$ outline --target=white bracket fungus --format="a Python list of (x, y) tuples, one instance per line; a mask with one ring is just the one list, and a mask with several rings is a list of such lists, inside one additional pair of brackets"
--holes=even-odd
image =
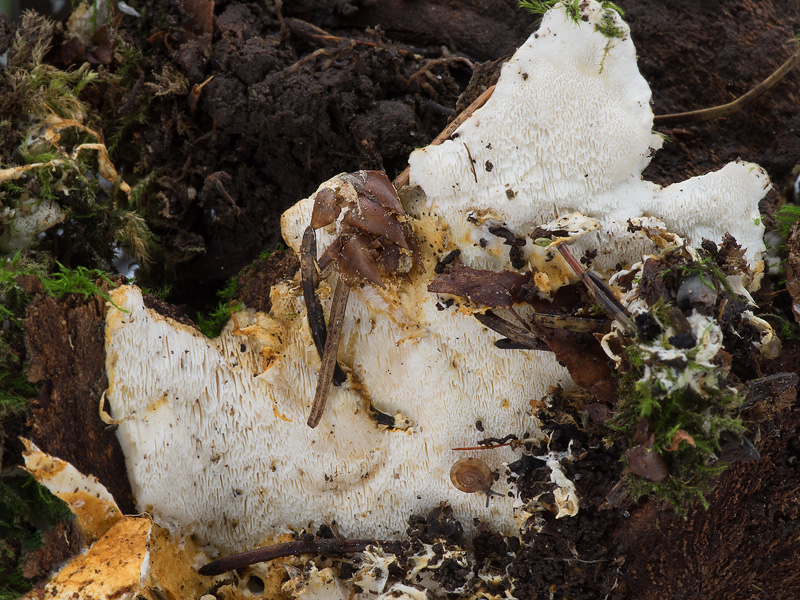
[[(697, 244), (704, 237), (719, 241), (727, 231), (734, 235), (755, 267), (764, 249), (757, 205), (769, 185), (765, 173), (755, 165), (736, 161), (720, 171), (662, 188), (640, 176), (662, 139), (651, 131), (650, 90), (638, 71), (628, 27), (613, 13), (623, 37), (609, 40), (593, 27), (604, 9), (595, 1), (580, 3), (587, 21), (572, 22), (561, 7), (546, 13), (540, 28), (505, 66), (493, 97), (442, 145), (415, 151), (410, 158), (412, 188), (404, 192), (406, 207), (421, 247), (426, 270), (387, 281), (385, 290), (369, 285), (351, 291), (338, 358), (350, 381), (331, 390), (327, 409), (317, 430), (306, 426), (320, 364), (306, 317), (298, 278), (272, 288), (272, 313), (239, 312), (245, 336), (230, 326), (214, 341), (145, 307), (138, 289), (126, 286), (112, 292), (113, 301), (127, 312), (109, 309), (107, 321), (108, 394), (138, 506), (161, 523), (180, 525), (182, 532), (228, 551), (246, 549), (283, 530), (335, 521), (342, 536), (390, 538), (403, 535), (408, 517), (447, 501), (468, 531), (476, 517), (507, 533), (515, 529), (508, 484), (501, 478), (487, 507), (485, 495), (462, 493), (450, 484), (449, 468), (466, 454), (452, 449), (476, 444), (482, 437), (539, 432), (528, 401), (542, 397), (549, 385), (570, 383), (566, 371), (549, 352), (498, 350), (492, 343), (498, 338), (462, 309), (437, 310), (437, 297), (427, 291), (437, 258), (456, 248), (470, 267), (509, 269), (508, 247), (488, 231), (498, 223), (526, 240), (526, 259), (532, 255), (535, 228), (578, 211), (599, 223), (599, 228), (583, 227), (574, 249), (598, 250), (597, 268), (634, 262), (655, 248), (650, 240), (627, 232), (627, 219), (648, 216)], [(284, 238), (297, 251), (311, 216), (313, 195), (288, 211), (282, 220)], [(559, 515), (574, 514), (579, 500), (555, 461), (551, 466), (560, 494)], [(385, 428), (370, 417), (371, 406), (390, 416), (400, 411), (412, 424), (404, 431)], [(508, 447), (480, 453), (493, 470), (517, 457)], [(320, 253), (332, 241), (338, 225), (333, 223), (319, 233)], [(335, 273), (319, 284), (327, 308)], [(342, 186), (339, 177), (321, 187)], [(485, 433), (475, 431), (480, 419)]]
[(74, 515), (90, 547), (66, 565), (47, 582), (44, 588), (37, 588), (25, 597), (31, 600), (42, 598), (116, 598), (120, 600), (160, 597), (188, 598), (197, 597), (208, 585), (208, 579), (197, 575), (195, 564), (199, 558), (201, 564), (207, 561), (208, 556), (198, 551), (191, 540), (175, 537), (146, 517), (128, 517), (123, 515), (107, 490), (95, 477), (81, 473), (71, 464), (43, 452), (34, 444), (23, 438), (25, 467), (36, 479), (67, 504)]
[[(538, 30), (503, 67), (502, 75), (491, 98), (444, 143), (414, 151), (410, 158), (410, 183), (419, 186), (425, 194), (408, 210), (413, 214), (434, 215), (446, 223), (465, 263), (476, 268), (508, 269), (507, 253), (498, 242), (483, 249), (479, 240), (496, 240), (487, 229), (497, 222), (524, 238), (542, 224), (577, 211), (600, 222), (600, 230), (577, 241), (573, 253), (589, 249), (598, 251), (592, 267), (601, 271), (639, 260), (642, 254), (654, 250), (651, 242), (627, 232), (627, 219), (645, 216), (657, 217), (668, 231), (675, 231), (699, 248), (702, 237), (719, 242), (726, 231), (734, 236), (757, 271), (764, 270), (759, 261), (764, 249), (758, 203), (770, 186), (766, 173), (755, 164), (737, 161), (717, 171), (663, 188), (640, 177), (653, 152), (661, 147), (663, 137), (651, 131), (653, 123), (649, 87), (637, 69), (635, 51), (627, 26), (615, 11), (605, 11), (622, 33), (620, 38), (609, 39), (595, 31), (595, 23), (605, 10), (595, 1), (581, 4), (582, 19), (575, 23), (562, 7), (547, 11)], [(533, 243), (529, 240), (525, 250), (530, 252)]]
[(42, 452), (35, 444), (25, 439), (21, 439), (26, 449), (23, 453), (25, 468), (34, 478), (51, 492), (65, 502), (76, 517), (77, 522), (88, 542), (94, 542), (104, 535), (114, 524), (123, 519), (123, 515), (110, 493), (95, 477), (82, 474), (70, 463)]

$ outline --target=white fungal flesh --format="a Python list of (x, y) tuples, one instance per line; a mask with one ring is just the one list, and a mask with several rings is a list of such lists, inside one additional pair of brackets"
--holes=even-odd
[[(419, 295), (413, 319), (408, 315), (405, 328), (394, 323), (389, 312), (377, 310), (358, 289), (350, 295), (339, 360), (361, 379), (361, 386), (332, 387), (322, 422), (315, 430), (306, 425), (320, 364), (295, 283), (284, 283), (273, 289), (273, 318), (260, 314), (259, 334), (274, 328), (282, 337), (271, 346), (278, 355), (264, 374), (255, 336), (234, 335), (230, 327), (214, 341), (144, 308), (139, 290), (128, 286), (112, 293), (113, 300), (129, 314), (110, 309), (107, 325), (109, 393), (137, 504), (164, 523), (174, 522), (208, 542), (230, 550), (258, 543), (263, 537), (287, 527), (335, 522), (343, 536), (403, 536), (410, 514), (423, 514), (446, 500), (468, 526), (474, 517), (491, 521), (508, 532), (513, 528), (512, 503), (504, 480), (493, 487), (503, 497), (493, 497), (488, 509), (483, 494), (466, 494), (451, 486), (449, 472), (453, 463), (466, 454), (452, 449), (474, 445), (484, 437), (537, 431), (528, 402), (545, 394), (547, 385), (568, 378), (552, 357), (535, 351), (507, 352), (494, 347), (495, 336), (469, 315), (436, 310), (436, 297)], [(368, 412), (363, 393), (368, 393), (376, 408), (392, 416), (398, 409), (414, 422), (409, 429), (397, 432), (377, 426)], [(507, 447), (480, 454), (496, 470), (517, 456)], [(238, 314), (241, 325), (249, 324), (247, 312)], [(273, 410), (273, 397), (278, 411), (292, 422), (282, 420)], [(474, 427), (481, 420), (484, 434)]]
[(334, 570), (330, 567), (318, 569), (313, 563), (309, 569), (302, 571), (294, 567), (286, 566), (291, 579), (282, 586), (283, 594), (296, 600), (346, 600), (350, 597), (350, 593), (345, 584), (338, 579)]
[[(159, 520), (226, 550), (241, 550), (285, 529), (335, 522), (342, 536), (402, 537), (409, 516), (448, 502), (469, 533), (475, 517), (507, 533), (514, 530), (513, 503), (502, 477), (487, 508), (485, 495), (461, 493), (450, 484), (449, 469), (456, 460), (470, 454), (452, 449), (476, 444), (482, 437), (539, 432), (528, 403), (543, 396), (550, 385), (569, 382), (566, 372), (547, 352), (496, 350), (496, 336), (462, 309), (437, 310), (437, 297), (427, 292), (437, 257), (457, 247), (467, 265), (496, 269), (509, 268), (508, 247), (487, 230), (502, 223), (519, 236), (576, 211), (601, 223), (597, 232), (584, 227), (573, 251), (598, 250), (598, 268), (634, 261), (655, 248), (650, 240), (627, 233), (627, 218), (652, 217), (698, 245), (701, 237), (717, 240), (732, 232), (754, 262), (763, 250), (757, 205), (769, 184), (758, 166), (736, 162), (717, 172), (662, 189), (640, 177), (652, 151), (660, 147), (660, 138), (651, 132), (650, 92), (636, 65), (634, 48), (622, 21), (623, 39), (608, 39), (594, 29), (603, 9), (594, 1), (580, 4), (588, 22), (573, 23), (561, 7), (546, 14), (541, 27), (506, 66), (492, 99), (459, 129), (456, 139), (411, 154), (411, 182), (419, 186), (404, 193), (428, 271), (390, 280), (385, 291), (368, 285), (350, 293), (338, 361), (355, 377), (347, 386), (333, 387), (319, 428), (306, 426), (320, 364), (307, 323), (298, 278), (273, 287), (270, 315), (242, 311), (238, 316), (246, 335), (235, 334), (231, 325), (213, 341), (144, 307), (139, 290), (128, 286), (114, 291), (113, 300), (128, 313), (109, 309), (107, 324), (108, 393), (138, 505)], [(284, 239), (296, 250), (311, 216), (312, 197), (287, 212), (282, 220)], [(369, 403), (390, 416), (399, 412), (413, 422), (404, 432), (379, 428), (369, 414)], [(556, 464), (551, 467), (561, 491), (559, 510), (574, 514), (579, 500), (568, 482), (559, 481)], [(479, 453), (495, 471), (519, 456), (508, 447)], [(327, 309), (335, 274), (319, 285)], [(320, 253), (334, 237), (335, 223), (319, 237)], [(524, 250), (531, 257), (533, 241)]]
[[(21, 200), (17, 209), (4, 208), (0, 217), (8, 216), (10, 222), (5, 233), (0, 238), (0, 252), (11, 253), (21, 249), (26, 249), (33, 245), (38, 235), (55, 225), (64, 221), (66, 215), (59, 205), (52, 201), (35, 198), (29, 198), (25, 200)], [(4, 179), (0, 173), (0, 182)], [(5, 171), (12, 171), (12, 168)]]
[(737, 161), (715, 172), (662, 188), (640, 177), (653, 152), (662, 146), (662, 138), (651, 131), (650, 89), (638, 70), (628, 26), (614, 13), (616, 24), (624, 33), (622, 38), (608, 38), (593, 30), (602, 10), (596, 1), (581, 11), (589, 20), (576, 23), (561, 8), (547, 12), (539, 29), (503, 68), (501, 77), (491, 98), (444, 143), (414, 151), (410, 158), (410, 182), (421, 187), (425, 194), (414, 211), (443, 219), (452, 230), (464, 261), (478, 268), (508, 268), (508, 261), (474, 244), (480, 237), (492, 241), (487, 225), (503, 223), (523, 238), (541, 224), (577, 211), (600, 222), (600, 231), (582, 236), (572, 251), (598, 250), (593, 266), (600, 271), (638, 260), (644, 252), (653, 252), (653, 244), (627, 231), (627, 219), (651, 215), (698, 247), (703, 237), (717, 241), (729, 231), (745, 249), (748, 261), (757, 262), (764, 250), (758, 204), (770, 185), (766, 174), (758, 165)]

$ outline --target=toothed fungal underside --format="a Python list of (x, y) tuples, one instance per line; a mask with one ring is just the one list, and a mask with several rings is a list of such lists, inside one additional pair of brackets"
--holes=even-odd
[[(618, 263), (629, 264), (656, 250), (652, 242), (627, 232), (627, 219), (646, 217), (698, 245), (703, 237), (719, 241), (726, 231), (736, 236), (756, 270), (763, 247), (757, 206), (769, 183), (758, 166), (737, 161), (716, 172), (661, 189), (640, 176), (661, 139), (651, 131), (650, 89), (637, 70), (634, 48), (624, 22), (592, 1), (581, 5), (586, 19), (575, 23), (559, 8), (546, 13), (540, 28), (505, 66), (494, 96), (444, 144), (415, 151), (411, 157), (411, 187), (401, 194), (419, 241), (427, 271), (390, 279), (384, 291), (368, 284), (350, 293), (338, 361), (351, 376), (345, 386), (333, 387), (319, 427), (306, 426), (321, 363), (306, 320), (299, 276), (272, 288), (272, 313), (239, 312), (240, 334), (230, 324), (215, 341), (146, 308), (136, 287), (115, 289), (112, 299), (128, 313), (110, 308), (107, 320), (108, 394), (139, 509), (227, 551), (241, 550), (285, 529), (335, 523), (341, 536), (402, 537), (409, 518), (447, 501), (469, 531), (476, 517), (507, 533), (515, 529), (515, 501), (503, 475), (492, 488), (498, 493), (487, 506), (485, 495), (460, 493), (450, 482), (449, 469), (461, 457), (477, 455), (499, 472), (520, 454), (508, 448), (472, 453), (454, 450), (490, 436), (539, 434), (530, 406), (554, 384), (570, 385), (568, 374), (548, 352), (495, 349), (496, 334), (481, 326), (464, 307), (436, 308), (440, 298), (427, 291), (438, 256), (458, 247), (463, 263), (477, 268), (510, 269), (508, 247), (488, 230), (499, 223), (524, 239), (537, 227), (578, 210), (601, 225), (574, 242), (573, 253), (597, 249), (596, 267), (601, 273)], [(311, 215), (312, 196), (288, 211), (282, 221), (284, 239), (296, 251)], [(325, 273), (318, 290), (327, 313), (337, 273)], [(621, 38), (607, 38), (594, 28), (604, 14), (622, 30)], [(378, 426), (369, 409), (370, 404), (396, 419), (405, 429)], [(529, 238), (522, 254), (532, 268), (539, 268), (542, 256)], [(547, 272), (554, 287), (573, 280), (570, 272), (560, 266)], [(319, 231), (319, 254), (338, 233), (339, 222)]]

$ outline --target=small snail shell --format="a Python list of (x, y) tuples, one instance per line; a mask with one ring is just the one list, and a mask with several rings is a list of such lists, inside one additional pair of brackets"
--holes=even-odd
[(475, 458), (462, 458), (453, 465), (450, 471), (450, 475), (451, 481), (456, 488), (465, 493), (490, 493), (492, 484), (494, 483), (494, 472), (483, 460)]

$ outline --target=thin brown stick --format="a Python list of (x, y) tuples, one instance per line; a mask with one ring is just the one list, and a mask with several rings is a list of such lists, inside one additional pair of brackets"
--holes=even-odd
[(370, 545), (378, 546), (391, 553), (399, 553), (401, 549), (399, 542), (378, 540), (354, 540), (338, 539), (321, 539), (309, 541), (299, 541), (283, 543), (256, 549), (216, 560), (208, 563), (199, 569), (200, 574), (206, 576), (213, 576), (259, 563), (284, 557), (305, 554), (341, 554), (362, 552)]
[[(362, 45), (372, 47), (382, 47), (378, 43), (351, 38), (336, 36), (308, 22), (295, 18), (285, 18), (286, 26), (297, 36), (307, 41), (319, 43), (328, 46), (335, 46), (344, 41), (353, 44)], [(423, 58), (412, 51), (406, 50), (397, 46), (392, 46), (400, 53), (418, 59)]]
[(574, 257), (563, 242), (559, 242), (554, 244), (570, 267), (581, 280), (597, 302), (621, 325), (632, 335), (636, 335), (636, 328), (631, 320), (626, 308), (622, 305), (613, 293), (598, 276), (586, 271)]
[[(450, 138), (457, 128), (467, 120), (472, 114), (486, 103), (493, 93), (495, 86), (493, 85), (485, 90), (470, 106), (457, 116), (445, 128), (429, 145), (438, 145)], [(394, 187), (398, 190), (409, 183), (409, 168), (408, 167), (393, 181)]]
[[(315, 230), (310, 226), (305, 230), (302, 240), (300, 256), (302, 286), (307, 318), (314, 342), (321, 360), (322, 360), (327, 339), (327, 328), (325, 323), (324, 312), (316, 291), (318, 283), (318, 267), (316, 259), (317, 250)], [(346, 377), (337, 363), (334, 367), (333, 383), (339, 385), (345, 381)]]
[(470, 70), (474, 70), (474, 65), (471, 61), (464, 57), (456, 56), (441, 58), (431, 59), (416, 72), (409, 77), (406, 81), (408, 85), (418, 78), (428, 72), (434, 67), (440, 65), (448, 65), (454, 62), (463, 62)]
[(283, 75), (287, 75), (299, 70), (300, 67), (322, 55), (329, 56), (329, 50), (325, 48), (319, 48), (313, 52), (299, 59), (291, 65), (283, 69), (281, 73)]
[(489, 450), (504, 447), (510, 446), (513, 444), (510, 442), (501, 444), (484, 446), (462, 447), (452, 448), (453, 451), (468, 451), (485, 450)]
[(540, 327), (552, 329), (559, 329), (584, 333), (609, 333), (611, 321), (604, 319), (577, 317), (555, 314), (535, 312), (529, 316), (532, 323)]
[(314, 428), (319, 424), (325, 407), (337, 360), (338, 350), (342, 332), (345, 313), (350, 290), (348, 286), (340, 275), (335, 288), (331, 308), (327, 338), (322, 358), (322, 362), (315, 395), (311, 410), (307, 423), (309, 427)]
[(767, 78), (749, 91), (732, 102), (714, 107), (699, 110), (656, 116), (654, 118), (654, 126), (667, 126), (679, 124), (700, 122), (729, 116), (740, 110), (774, 86), (800, 62), (800, 48), (795, 53)]
[(525, 348), (541, 350), (549, 350), (549, 348), (543, 340), (534, 333), (504, 319), (491, 311), (487, 311), (484, 313), (475, 313), (474, 316), (480, 323)]

